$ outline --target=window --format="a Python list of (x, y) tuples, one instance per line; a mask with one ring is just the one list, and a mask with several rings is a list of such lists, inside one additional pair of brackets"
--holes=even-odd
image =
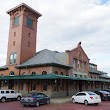
[(15, 64), (16, 63), (16, 59), (17, 55), (16, 53), (12, 53), (10, 56), (9, 63), (11, 64)]
[(56, 74), (58, 75), (58, 72), (56, 70), (55, 73)]
[(4, 91), (1, 91), (1, 94), (4, 94)]
[(6, 91), (6, 94), (9, 94), (9, 91)]
[(19, 24), (19, 17), (15, 17), (14, 20), (14, 26), (20, 25)]
[(28, 35), (29, 39), (30, 37), (30, 32)]
[(45, 71), (43, 71), (42, 74), (43, 75), (47, 74), (47, 72)]
[(13, 71), (12, 70), (9, 74), (10, 76), (15, 75)]
[(81, 68), (81, 62), (82, 61), (78, 60), (78, 68)]
[(86, 94), (84, 93), (79, 93), (75, 96), (86, 96)]
[(73, 67), (76, 68), (76, 65), (77, 61), (74, 57), (73, 62)]
[(82, 62), (82, 69), (84, 70), (85, 69), (84, 66), (84, 62)]
[(32, 75), (36, 75), (36, 73), (34, 72), (32, 72)]
[(13, 91), (11, 91), (11, 93), (16, 93)]
[(32, 19), (28, 18), (27, 19), (27, 26), (31, 27), (32, 28), (33, 23)]
[(30, 47), (30, 42), (28, 42), (28, 47)]
[(63, 75), (63, 72), (61, 72), (60, 75)]
[(15, 41), (13, 41), (13, 46), (15, 46)]

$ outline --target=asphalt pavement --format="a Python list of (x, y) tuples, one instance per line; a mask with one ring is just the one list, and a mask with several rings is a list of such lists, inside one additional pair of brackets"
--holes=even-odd
[(51, 98), (50, 101), (52, 103), (63, 103), (70, 102), (71, 101), (71, 97), (59, 97), (55, 98)]

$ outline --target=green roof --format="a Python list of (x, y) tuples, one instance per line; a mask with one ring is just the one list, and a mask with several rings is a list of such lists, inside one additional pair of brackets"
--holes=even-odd
[(17, 80), (30, 79), (62, 79), (75, 80), (89, 81), (93, 81), (106, 82), (110, 82), (109, 80), (101, 79), (95, 79), (91, 78), (93, 79), (87, 77), (87, 78), (82, 77), (68, 76), (62, 75), (50, 74), (44, 75), (38, 74), (40, 75), (30, 75), (16, 76), (0, 76), (0, 80), (14, 80), (19, 79)]
[(89, 70), (89, 73), (94, 74), (102, 75), (103, 73), (101, 71), (95, 70)]

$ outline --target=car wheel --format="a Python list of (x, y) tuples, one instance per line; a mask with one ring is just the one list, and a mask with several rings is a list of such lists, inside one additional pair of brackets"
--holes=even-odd
[(88, 101), (86, 99), (84, 102), (85, 105), (88, 105)]
[(73, 97), (72, 102), (75, 103), (75, 99)]
[(6, 98), (2, 98), (1, 101), (2, 102), (4, 103), (6, 100)]
[(50, 102), (49, 98), (47, 101), (47, 104), (51, 103)]
[(21, 99), (20, 95), (19, 97), (18, 95), (17, 100), (20, 101)]
[(95, 103), (95, 105), (98, 105), (100, 103)]
[(38, 107), (40, 105), (38, 101), (36, 103), (36, 107)]

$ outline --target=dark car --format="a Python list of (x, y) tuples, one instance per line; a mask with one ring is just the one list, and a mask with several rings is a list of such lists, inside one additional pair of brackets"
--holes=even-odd
[(22, 97), (20, 103), (24, 106), (32, 105), (37, 106), (41, 105), (42, 104), (49, 104), (50, 102), (50, 98), (46, 95), (42, 93), (32, 93), (34, 94), (29, 94), (24, 97)]
[(110, 93), (110, 89), (106, 89), (103, 91), (106, 91)]
[(101, 99), (101, 100), (106, 101), (110, 100), (110, 93), (106, 91), (95, 91), (96, 94), (100, 95)]

